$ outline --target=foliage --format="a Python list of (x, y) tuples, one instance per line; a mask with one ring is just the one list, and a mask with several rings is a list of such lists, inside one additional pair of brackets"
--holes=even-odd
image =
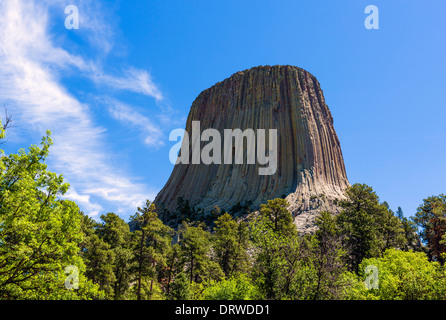
[(364, 258), (379, 257), (388, 248), (404, 246), (407, 241), (404, 235), (404, 231), (400, 220), (391, 213), (385, 203), (380, 205), (378, 197), (371, 187), (364, 184), (356, 184), (346, 190), (347, 199), (341, 201), (340, 205), (343, 209), (337, 218), (337, 223), (340, 229), (342, 236), (342, 245), (348, 250), (349, 254), (347, 260), (350, 270), (357, 272), (360, 263)]
[(236, 221), (227, 213), (226, 213), (216, 219), (213, 237), (213, 247), (216, 259), (226, 276), (228, 278), (235, 274), (245, 272), (249, 267), (249, 259), (248, 250), (250, 245), (248, 224), (243, 221)]
[(173, 300), (190, 300), (192, 297), (192, 292), (190, 282), (187, 277), (186, 274), (181, 272), (175, 278), (175, 279), (171, 285), (170, 291), (168, 295), (168, 299)]
[(179, 231), (180, 261), (189, 276), (190, 283), (194, 282), (199, 282), (203, 280), (222, 279), (224, 275), (219, 265), (211, 259), (211, 236), (210, 232), (206, 230), (206, 224), (198, 222), (190, 223), (183, 221)]
[(157, 268), (166, 266), (166, 253), (171, 241), (171, 228), (164, 225), (160, 219), (158, 219), (154, 204), (147, 200), (144, 208), (138, 208), (137, 212), (130, 219), (134, 222), (138, 229), (133, 234), (135, 270), (137, 285), (136, 294), (139, 301), (142, 297), (142, 284), (143, 278), (150, 278), (150, 291), (152, 291), (154, 282), (157, 276)]
[(417, 234), (417, 226), (415, 222), (414, 222), (412, 218), (406, 218), (401, 207), (398, 207), (396, 214), (396, 215), (401, 222), (404, 230), (404, 234), (407, 241), (402, 247), (405, 251), (413, 250), (414, 251), (421, 251), (422, 249), (421, 243), (419, 238)]
[(251, 227), (254, 246), (255, 256), (256, 257), (252, 272), (252, 277), (256, 282), (261, 296), (267, 299), (281, 299), (287, 296), (292, 288), (294, 278), (300, 261), (302, 244), (297, 235), (297, 231), (295, 226), (292, 222), (291, 214), (286, 209), (287, 204), (285, 199), (275, 199), (262, 206), (260, 213), (253, 221)]
[(250, 278), (243, 274), (237, 277), (231, 277), (230, 279), (218, 282), (212, 281), (208, 287), (204, 289), (202, 296), (202, 300), (249, 300), (254, 299), (258, 296), (257, 289)]
[[(234, 217), (217, 206), (207, 214), (180, 197), (176, 212), (160, 211), (160, 217), (154, 204), (148, 201), (126, 222), (115, 213), (109, 212), (96, 221), (82, 213), (74, 202), (61, 199), (69, 187), (62, 176), (48, 171), (45, 162), (52, 142), (49, 133), (42, 140), (41, 147), (34, 146), (6, 156), (0, 149), (0, 299), (166, 299), (181, 300), (196, 299), (219, 300), (270, 299), (309, 299), (313, 300), (342, 299), (407, 299), (446, 299), (446, 269), (443, 265), (446, 258), (446, 195), (428, 197), (420, 206), (414, 218), (406, 218), (400, 207), (395, 214), (386, 202), (381, 203), (372, 188), (364, 184), (355, 184), (346, 190), (346, 198), (338, 202), (342, 209), (337, 217), (324, 210), (315, 218), (317, 229), (313, 234), (299, 234), (284, 197), (270, 200), (247, 217)], [(78, 271), (79, 288), (71, 288), (75, 283), (66, 266)], [(376, 287), (370, 286), (370, 270), (377, 272)], [(417, 226), (425, 246), (423, 247), (417, 233)], [(0, 140), (5, 136), (0, 123)], [(240, 203), (234, 210), (242, 208)]]
[(423, 204), (419, 206), (413, 220), (421, 229), (420, 235), (427, 247), (427, 252), (428, 256), (431, 260), (438, 261), (443, 264), (444, 260), (442, 254), (446, 253), (446, 243), (442, 241), (446, 230), (446, 195), (442, 194), (441, 195), (429, 197), (423, 200)]
[[(2, 150), (0, 161), (0, 299), (59, 299), (98, 298), (102, 296), (97, 287), (84, 277), (85, 265), (79, 254), (79, 245), (83, 238), (83, 233), (81, 227), (81, 213), (75, 203), (67, 200), (59, 199), (68, 189), (69, 185), (63, 181), (63, 176), (48, 171), (45, 161), (52, 143), (49, 131), (42, 140), (40, 148), (34, 145), (30, 147), (28, 152), (22, 149), (16, 154), (4, 155)], [(65, 270), (66, 266), (75, 266), (79, 272), (79, 291), (65, 289)]]
[(280, 234), (284, 236), (293, 236), (297, 234), (297, 230), (293, 222), (293, 219), (287, 208), (289, 204), (286, 200), (281, 198), (278, 198), (273, 200), (268, 200), (268, 204), (262, 204), (260, 210), (259, 214), (262, 222), (261, 223), (265, 225), (265, 227), (272, 230), (275, 234)]
[(253, 270), (253, 277), (258, 288), (259, 297), (270, 299), (297, 299), (301, 300), (330, 299), (340, 299), (343, 295), (345, 265), (344, 260), (345, 254), (340, 245), (340, 239), (334, 217), (329, 212), (322, 212), (316, 220), (318, 229), (314, 235), (307, 235), (300, 238), (294, 231), (292, 237), (286, 237), (279, 229), (276, 233), (271, 224), (262, 224), (262, 217), (253, 227), (254, 242), (257, 247), (257, 258)]
[[(442, 300), (446, 298), (446, 286), (444, 269), (436, 262), (429, 262), (426, 255), (422, 252), (404, 251), (393, 249), (388, 249), (381, 258), (376, 258), (364, 259), (360, 265), (358, 279), (362, 282), (362, 286), (358, 286), (351, 297), (356, 299), (391, 300), (434, 300), (438, 299)], [(366, 289), (367, 278), (372, 275), (365, 272), (367, 266), (370, 265), (376, 266), (378, 280), (377, 284), (378, 288)]]
[(96, 234), (91, 234), (83, 243), (83, 251), (82, 256), (86, 265), (86, 275), (91, 281), (99, 286), (99, 288), (105, 292), (107, 298), (112, 298), (114, 295), (113, 283), (117, 280), (116, 279), (113, 269), (115, 261), (115, 253), (110, 249), (110, 245), (107, 243)]
[(128, 224), (116, 214), (112, 213), (108, 213), (101, 216), (102, 223), (98, 223), (94, 221), (88, 216), (84, 216), (83, 225), (85, 236), (81, 245), (82, 251), (82, 255), (87, 266), (87, 273), (92, 280), (100, 285), (101, 289), (105, 291), (107, 299), (124, 299), (129, 289), (132, 278), (131, 269), (133, 266), (133, 254), (131, 246), (131, 235)]
[(342, 275), (345, 271), (345, 260), (346, 252), (341, 245), (341, 241), (334, 217), (329, 212), (323, 211), (316, 219), (316, 224), (319, 228), (311, 239), (311, 243), (307, 263), (310, 267), (312, 278), (312, 282), (307, 290), (309, 298), (314, 300), (339, 299), (342, 297), (342, 287), (345, 285), (342, 279)]

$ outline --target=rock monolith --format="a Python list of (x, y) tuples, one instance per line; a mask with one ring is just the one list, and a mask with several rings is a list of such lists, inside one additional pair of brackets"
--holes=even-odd
[[(200, 163), (176, 164), (167, 182), (155, 199), (156, 206), (171, 211), (176, 210), (178, 198), (188, 200), (191, 205), (209, 212), (217, 206), (225, 210), (237, 207), (249, 206), (253, 210), (258, 209), (261, 204), (278, 197), (286, 198), (290, 204), (289, 209), (299, 230), (305, 232), (314, 232), (314, 218), (319, 211), (328, 210), (336, 214), (339, 210), (337, 204), (339, 200), (344, 198), (344, 191), (349, 185), (344, 164), (340, 143), (334, 128), (332, 115), (327, 105), (319, 82), (312, 74), (298, 67), (277, 65), (279, 66), (261, 66), (238, 72), (200, 93), (192, 104), (185, 128), (186, 132), (192, 133), (192, 121), (200, 121), (200, 132), (209, 129), (217, 129), (224, 136), (224, 129), (265, 129), (277, 129), (277, 168), (273, 175), (260, 175), (258, 169), (265, 166), (258, 163), (252, 164), (208, 164)], [(202, 149), (208, 142), (201, 141)]]

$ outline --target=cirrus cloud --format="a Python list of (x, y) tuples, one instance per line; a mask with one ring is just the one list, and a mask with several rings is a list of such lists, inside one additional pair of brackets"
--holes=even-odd
[[(100, 61), (94, 61), (71, 53), (56, 42), (49, 29), (51, 7), (63, 5), (63, 1), (12, 0), (0, 2), (0, 11), (2, 15), (0, 22), (0, 89), (2, 100), (14, 113), (19, 122), (25, 124), (28, 131), (39, 134), (49, 128), (53, 133), (54, 144), (51, 154), (51, 166), (59, 172), (63, 172), (73, 187), (65, 196), (78, 202), (80, 206), (92, 216), (96, 216), (104, 208), (99, 202), (113, 203), (119, 212), (133, 210), (148, 198), (153, 198), (155, 194), (153, 188), (137, 181), (139, 177), (131, 177), (124, 170), (110, 162), (113, 152), (107, 148), (106, 137), (107, 129), (97, 124), (92, 116), (91, 106), (77, 98), (63, 83), (64, 71), (75, 69), (79, 71), (80, 75), (100, 86), (136, 93), (162, 101), (163, 96), (147, 71), (131, 67), (124, 68), (121, 75), (110, 75), (102, 69)], [(115, 99), (113, 106), (108, 107), (113, 118), (126, 121), (139, 128), (144, 135), (146, 146), (155, 146), (160, 144), (162, 131), (157, 125), (128, 106)], [(83, 17), (87, 36), (93, 44), (95, 39), (101, 39), (101, 54), (107, 54), (112, 47), (111, 30), (104, 21), (84, 10)], [(92, 8), (91, 2), (79, 1), (85, 8)], [(98, 11), (98, 3), (93, 7)]]

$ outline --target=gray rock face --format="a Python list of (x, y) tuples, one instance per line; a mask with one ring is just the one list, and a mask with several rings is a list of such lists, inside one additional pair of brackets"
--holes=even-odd
[[(224, 129), (266, 129), (277, 129), (277, 169), (273, 175), (259, 175), (259, 168), (266, 166), (258, 163), (248, 165), (245, 156), (243, 164), (190, 164), (177, 164), (165, 186), (159, 193), (154, 201), (157, 207), (175, 211), (179, 196), (207, 212), (211, 211), (216, 205), (226, 210), (238, 204), (249, 205), (254, 210), (271, 198), (285, 197), (290, 204), (289, 208), (300, 231), (313, 232), (315, 214), (323, 210), (329, 210), (335, 213), (339, 211), (336, 201), (344, 198), (343, 190), (350, 185), (347, 178), (339, 140), (334, 129), (332, 116), (327, 106), (319, 83), (315, 77), (305, 70), (292, 66), (262, 66), (239, 72), (203, 91), (193, 103), (186, 124), (186, 130), (190, 135), (192, 131), (192, 121), (200, 121), (200, 132), (210, 128), (217, 129), (223, 138)], [(208, 142), (201, 142), (202, 149)]]

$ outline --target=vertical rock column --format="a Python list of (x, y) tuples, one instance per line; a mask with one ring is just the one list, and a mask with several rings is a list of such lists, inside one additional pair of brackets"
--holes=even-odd
[[(312, 228), (315, 214), (324, 209), (337, 212), (336, 200), (344, 197), (343, 190), (349, 186), (339, 140), (334, 129), (332, 116), (327, 106), (319, 83), (315, 77), (303, 69), (292, 66), (261, 66), (237, 73), (200, 93), (193, 103), (186, 124), (186, 131), (192, 136), (192, 121), (200, 121), (201, 132), (208, 128), (217, 129), (221, 134), (223, 155), (224, 129), (261, 129), (277, 129), (278, 137), (277, 171), (272, 175), (259, 175), (258, 169), (266, 165), (242, 163), (242, 164), (180, 164), (176, 165), (168, 181), (155, 200), (156, 206), (175, 211), (179, 196), (207, 212), (213, 209), (215, 205), (228, 211), (233, 205), (250, 203), (253, 210), (271, 198), (286, 197), (290, 204), (289, 210), (293, 213), (297, 225), (301, 230)], [(202, 149), (208, 142), (201, 142)]]

